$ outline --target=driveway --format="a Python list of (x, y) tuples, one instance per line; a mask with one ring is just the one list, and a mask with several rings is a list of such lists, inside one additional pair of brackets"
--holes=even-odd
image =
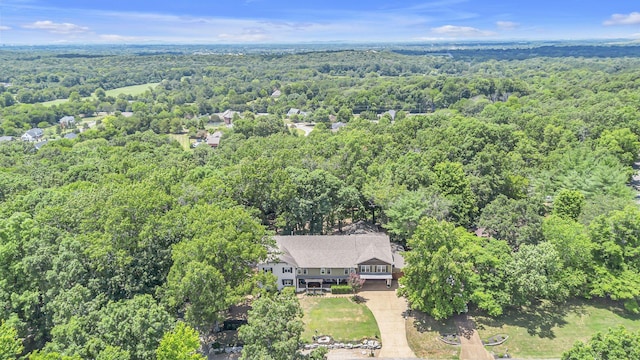
[(396, 296), (397, 281), (393, 281), (394, 285), (391, 289), (387, 289), (383, 282), (376, 283), (366, 283), (359, 295), (366, 299), (366, 304), (372, 312), (377, 322), (380, 331), (382, 346), (378, 357), (382, 358), (399, 359), (416, 359), (416, 356), (409, 347), (406, 336), (405, 321), (403, 314), (407, 309), (407, 303), (405, 299)]

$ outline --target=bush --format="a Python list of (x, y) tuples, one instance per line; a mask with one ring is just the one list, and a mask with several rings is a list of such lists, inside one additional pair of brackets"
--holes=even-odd
[(348, 285), (331, 285), (331, 292), (334, 294), (350, 294), (352, 291), (351, 287)]

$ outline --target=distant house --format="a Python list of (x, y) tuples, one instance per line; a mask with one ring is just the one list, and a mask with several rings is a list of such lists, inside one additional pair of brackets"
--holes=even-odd
[(222, 135), (221, 131), (217, 131), (207, 136), (206, 141), (207, 145), (211, 146), (212, 148), (216, 148), (219, 146)]
[(395, 120), (396, 115), (396, 111), (394, 110), (390, 110), (386, 112), (390, 115), (390, 116), (392, 120)]
[(63, 136), (65, 137), (63, 138), (68, 139), (73, 139), (77, 138), (77, 134), (75, 133), (69, 133)]
[(341, 128), (345, 126), (346, 126), (346, 124), (342, 122), (339, 122), (331, 124), (331, 130), (335, 132), (336, 131), (337, 131)]
[(300, 109), (294, 108), (292, 108), (288, 111), (287, 116), (288, 117), (290, 117), (294, 115), (300, 115), (301, 113)]
[(225, 124), (228, 125), (232, 124), (233, 118), (236, 112), (229, 109), (227, 110), (221, 114), (221, 117)]
[(35, 144), (35, 148), (36, 150), (40, 150), (40, 148), (48, 143), (47, 139), (46, 141), (45, 139), (44, 141), (38, 142)]
[(59, 123), (62, 128), (66, 128), (70, 126), (75, 124), (75, 117), (73, 116), (63, 116), (59, 121)]
[(13, 137), (11, 136), (0, 136), (0, 142), (5, 142), (14, 140), (13, 139)]
[(344, 235), (277, 236), (274, 237), (277, 248), (271, 250), (269, 260), (258, 265), (259, 270), (266, 272), (272, 272), (278, 279), (278, 289), (285, 287), (295, 287), (296, 291), (303, 291), (309, 288), (328, 288), (333, 284), (346, 284), (350, 274), (355, 273), (367, 281), (382, 281), (390, 286), (395, 261), (388, 235), (381, 233)]
[(276, 89), (271, 95), (272, 98), (277, 98), (281, 96), (281, 91)]
[(125, 111), (120, 113), (122, 114), (121, 115), (124, 117), (128, 118), (133, 116), (133, 112), (129, 112)]
[(44, 131), (42, 129), (38, 128), (34, 128), (29, 130), (22, 135), (21, 138), (24, 141), (36, 141), (40, 139), (44, 135)]

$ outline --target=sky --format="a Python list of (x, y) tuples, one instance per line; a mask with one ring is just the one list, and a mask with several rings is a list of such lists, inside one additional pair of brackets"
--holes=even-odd
[(481, 40), (487, 41), (522, 40), (640, 39), (640, 2), (621, 0), (539, 0), (535, 1), (499, 0), (368, 0), (364, 1), (348, 0), (198, 0), (153, 0), (0, 0), (0, 44), (12, 45), (122, 43), (131, 44), (207, 44), (349, 42), (423, 42)]

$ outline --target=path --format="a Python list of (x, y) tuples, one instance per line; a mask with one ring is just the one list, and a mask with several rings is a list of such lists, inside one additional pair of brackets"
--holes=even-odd
[(494, 358), (485, 348), (475, 328), (475, 323), (465, 315), (461, 315), (455, 318), (455, 322), (457, 326), (461, 342), (461, 350), (459, 360), (494, 360)]
[(367, 300), (365, 303), (373, 314), (376, 320), (380, 331), (382, 346), (378, 357), (382, 358), (399, 359), (416, 359), (416, 356), (409, 347), (406, 336), (405, 321), (403, 314), (407, 309), (406, 299), (397, 297), (396, 292), (397, 284), (394, 280), (394, 287), (388, 290), (382, 281), (380, 284), (366, 283), (364, 289), (358, 294)]

